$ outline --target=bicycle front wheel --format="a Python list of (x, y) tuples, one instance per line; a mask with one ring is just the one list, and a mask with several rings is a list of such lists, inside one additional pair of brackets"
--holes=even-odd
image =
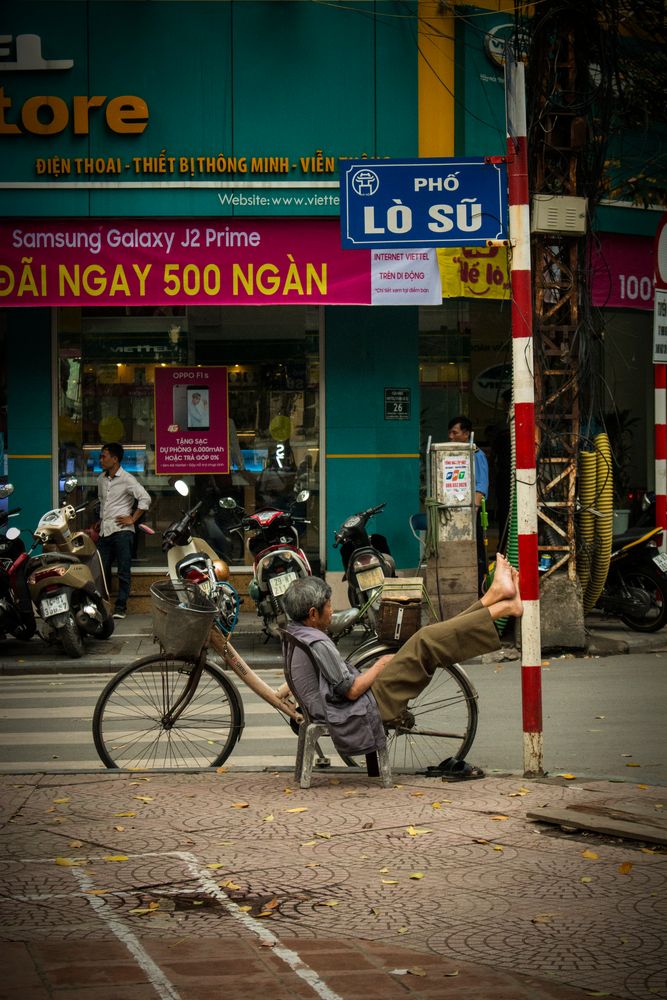
[[(444, 760), (450, 757), (465, 759), (474, 741), (478, 722), (478, 693), (464, 670), (457, 664), (444, 664), (436, 668), (431, 683), (409, 704), (400, 725), (387, 725), (388, 748), (392, 768), (418, 771), (436, 767)], [(396, 647), (376, 646), (354, 661), (354, 666), (363, 671), (385, 653), (396, 653)]]
[(124, 769), (160, 769), (217, 767), (228, 758), (241, 735), (244, 725), (243, 705), (237, 688), (214, 663), (206, 662), (191, 700), (173, 722), (170, 716), (189, 681), (196, 664), (184, 658), (175, 658), (161, 654), (145, 658), (121, 670), (106, 686), (96, 704), (93, 719), (93, 737), (98, 754), (106, 767)]

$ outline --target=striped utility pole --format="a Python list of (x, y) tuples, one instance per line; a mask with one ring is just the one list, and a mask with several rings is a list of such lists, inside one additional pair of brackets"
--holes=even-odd
[[(655, 490), (656, 497), (655, 516), (655, 525), (667, 529), (667, 385), (667, 365), (663, 363), (654, 364), (655, 410)], [(663, 530), (660, 549), (663, 553), (667, 551), (667, 530)]]
[(655, 472), (655, 524), (663, 529), (661, 548), (662, 553), (667, 552), (667, 411), (666, 398), (667, 376), (667, 364), (664, 359), (667, 348), (667, 213), (663, 213), (659, 222), (655, 238), (654, 259), (655, 282), (653, 351), (654, 371), (654, 404), (655, 446), (654, 450)]
[(523, 742), (524, 776), (543, 775), (543, 743), (541, 677), (541, 659), (535, 442), (535, 416), (529, 202), (524, 65), (515, 61), (510, 46), (506, 49), (505, 70), (507, 111), (507, 142), (509, 201), (509, 230), (511, 250), (513, 393), (514, 397), (519, 570), (524, 613), (521, 623)]

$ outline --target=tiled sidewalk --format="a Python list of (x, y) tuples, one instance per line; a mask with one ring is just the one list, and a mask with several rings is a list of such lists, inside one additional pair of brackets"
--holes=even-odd
[(605, 995), (644, 1000), (666, 997), (664, 947), (667, 855), (646, 846), (561, 832), (526, 820), (525, 813), (544, 806), (588, 802), (654, 815), (664, 803), (664, 789), (607, 782), (528, 782), (510, 777), (452, 784), (428, 778), (402, 777), (393, 789), (383, 790), (360, 773), (317, 775), (310, 790), (299, 790), (285, 773), (240, 773), (230, 769), (219, 773), (2, 776), (3, 899), (0, 908), (3, 971), (0, 999), (23, 1000), (190, 1000), (319, 997), (323, 1000), (411, 997), (483, 1000), (551, 1000)]

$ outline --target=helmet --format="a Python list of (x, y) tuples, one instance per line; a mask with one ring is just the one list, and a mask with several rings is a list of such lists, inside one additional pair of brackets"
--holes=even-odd
[(216, 579), (221, 582), (228, 580), (230, 574), (228, 565), (223, 559), (217, 559), (213, 561), (213, 567)]
[(253, 578), (249, 585), (248, 589), (248, 593), (252, 600), (256, 603), (260, 602), (261, 596), (261, 590), (255, 578)]

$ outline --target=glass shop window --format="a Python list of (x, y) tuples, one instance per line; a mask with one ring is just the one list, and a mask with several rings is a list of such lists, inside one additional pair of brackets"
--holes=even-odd
[[(142, 307), (116, 310), (68, 309), (58, 310), (58, 425), (60, 481), (72, 475), (78, 479), (76, 499), (95, 498), (101, 445), (116, 440), (126, 448), (123, 467), (137, 477), (153, 497), (147, 523), (159, 534), (183, 511), (185, 503), (172, 487), (174, 478), (155, 473), (154, 381), (156, 365), (222, 365), (227, 367), (231, 465), (229, 475), (182, 476), (190, 486), (192, 503), (204, 498), (206, 506), (198, 531), (232, 566), (251, 564), (245, 535), (236, 529), (241, 511), (222, 510), (216, 501), (230, 495), (246, 513), (267, 505), (282, 506), (292, 503), (299, 490), (308, 489), (311, 495), (295, 512), (309, 520), (301, 541), (312, 563), (319, 560), (319, 311), (302, 307), (188, 307), (167, 316)], [(165, 564), (160, 534), (150, 536), (138, 531), (137, 562), (152, 566)], [(92, 505), (87, 519), (91, 523), (97, 518)]]

